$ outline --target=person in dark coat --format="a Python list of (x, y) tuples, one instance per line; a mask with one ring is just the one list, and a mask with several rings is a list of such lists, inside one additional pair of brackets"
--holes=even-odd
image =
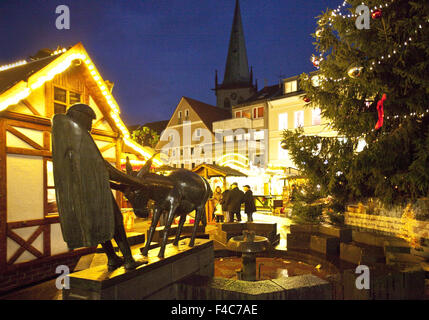
[(238, 188), (238, 184), (234, 182), (231, 186), (231, 189), (228, 194), (227, 201), (227, 210), (229, 213), (230, 221), (228, 222), (234, 222), (234, 217), (236, 214), (237, 218), (237, 221), (240, 222), (241, 220), (241, 205), (243, 201), (244, 193)]
[(245, 191), (243, 199), (244, 205), (244, 212), (246, 213), (248, 220), (248, 222), (253, 222), (253, 218), (252, 216), (253, 214), (256, 210), (255, 202), (253, 197), (253, 193), (249, 185), (245, 185), (247, 186), (244, 186), (244, 191)]
[(229, 215), (227, 210), (227, 206), (228, 196), (230, 190), (226, 188), (225, 189), (222, 194), (221, 203), (222, 210), (224, 217), (225, 222), (229, 222)]

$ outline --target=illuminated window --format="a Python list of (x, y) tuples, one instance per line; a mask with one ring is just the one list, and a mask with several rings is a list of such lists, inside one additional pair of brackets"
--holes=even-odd
[(262, 131), (258, 131), (254, 132), (254, 140), (263, 140), (265, 135), (265, 134), (264, 130), (260, 130)]
[(317, 108), (312, 110), (312, 125), (320, 125), (321, 123), (321, 112), (319, 108)]
[(235, 114), (235, 118), (241, 118), (242, 116), (242, 111), (236, 111)]
[(304, 126), (304, 111), (300, 110), (302, 111), (297, 111), (294, 113), (295, 121), (295, 128), (302, 127)]
[(242, 117), (245, 118), (251, 119), (251, 111), (249, 110), (243, 110), (242, 113)]
[(285, 94), (293, 92), (296, 92), (297, 90), (297, 80), (293, 80), (295, 81), (290, 81), (285, 83)]
[(253, 117), (254, 119), (263, 118), (264, 116), (264, 107), (255, 107), (257, 108), (253, 108)]
[(279, 114), (279, 130), (284, 130), (288, 129), (288, 113), (281, 113), (283, 114)]
[(57, 215), (58, 213), (56, 198), (54, 182), (53, 171), (53, 165), (52, 161), (46, 160), (46, 189), (47, 187), (46, 196), (46, 210), (45, 214), (48, 215)]
[(67, 109), (74, 104), (81, 102), (81, 94), (61, 88), (54, 86), (54, 114), (62, 113), (66, 113)]

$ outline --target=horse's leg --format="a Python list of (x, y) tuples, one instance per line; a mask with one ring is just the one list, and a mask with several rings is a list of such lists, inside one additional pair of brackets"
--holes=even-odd
[(166, 245), (168, 240), (168, 234), (173, 221), (175, 216), (175, 212), (178, 206), (178, 201), (172, 200), (170, 203), (170, 208), (168, 214), (167, 221), (164, 230), (163, 240), (162, 241), (161, 248), (158, 255), (159, 258), (164, 258), (164, 254)]
[(183, 226), (186, 220), (186, 214), (183, 213), (180, 218), (179, 224), (178, 226), (177, 233), (175, 239), (173, 243), (174, 246), (177, 246), (179, 241)]
[(157, 225), (160, 218), (160, 215), (162, 211), (160, 207), (156, 205), (154, 209), (154, 212), (150, 228), (149, 227), (148, 237), (146, 241), (145, 247), (141, 249), (143, 256), (147, 256), (153, 237), (153, 235)]
[(200, 220), (203, 215), (205, 215), (205, 204), (196, 209), (195, 219), (194, 224), (194, 226), (191, 238), (189, 245), (191, 247), (195, 246), (194, 245), (197, 229), (199, 225)]

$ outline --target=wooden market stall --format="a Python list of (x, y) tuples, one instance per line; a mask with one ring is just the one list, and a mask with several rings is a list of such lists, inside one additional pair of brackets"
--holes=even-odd
[[(60, 49), (56, 51), (42, 50), (29, 60), (6, 66), (0, 67), (0, 292), (22, 285), (41, 280), (45, 277), (55, 275), (55, 266), (72, 262), (74, 257), (87, 253), (89, 249), (69, 250), (62, 237), (56, 205), (51, 153), (51, 119), (55, 113), (64, 113), (72, 104), (81, 102), (90, 105), (98, 116), (93, 125), (92, 135), (104, 158), (119, 169), (124, 159), (124, 152), (132, 153), (137, 161), (142, 163), (153, 154), (130, 139), (130, 135), (120, 117), (120, 108), (111, 93), (113, 84), (103, 80), (99, 72), (81, 43), (67, 49)], [(121, 197), (117, 197), (117, 201), (121, 203)], [(156, 160), (157, 165), (161, 165), (160, 161)]]
[[(204, 163), (194, 168), (192, 171), (203, 177), (209, 181), (211, 178), (218, 177), (222, 179), (223, 185), (223, 190), (227, 189), (226, 188), (226, 177), (234, 176), (235, 177), (248, 177), (244, 173), (226, 166), (221, 166), (213, 164), (208, 164)], [(212, 199), (207, 202), (206, 207), (207, 223), (214, 223), (214, 214), (213, 216), (214, 207)]]

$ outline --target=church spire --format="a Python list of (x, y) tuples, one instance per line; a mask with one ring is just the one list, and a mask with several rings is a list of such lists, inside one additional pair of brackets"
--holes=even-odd
[(231, 33), (228, 53), (223, 84), (225, 85), (249, 83), (250, 82), (250, 78), (247, 54), (246, 50), (243, 26), (242, 21), (240, 9), (239, 0), (236, 0), (236, 3), (232, 28)]

